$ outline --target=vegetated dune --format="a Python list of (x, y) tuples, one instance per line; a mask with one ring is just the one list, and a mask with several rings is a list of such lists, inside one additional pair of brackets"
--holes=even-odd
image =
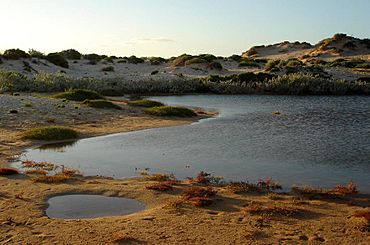
[(316, 58), (328, 60), (347, 57), (350, 58), (361, 58), (366, 60), (370, 60), (370, 39), (361, 39), (349, 36), (345, 34), (335, 34), (333, 37), (325, 39), (314, 45), (304, 42), (292, 42), (286, 41), (271, 45), (267, 45), (255, 46), (242, 54), (243, 57), (247, 57), (273, 59), (285, 59), (296, 58), (303, 59)]

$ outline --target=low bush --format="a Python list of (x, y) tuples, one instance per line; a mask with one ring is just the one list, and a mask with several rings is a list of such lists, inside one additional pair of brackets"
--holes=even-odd
[(259, 68), (260, 66), (260, 64), (253, 60), (249, 59), (242, 59), (238, 66), (241, 67), (254, 67)]
[(11, 111), (10, 109), (8, 113), (11, 114), (17, 114), (18, 112), (19, 111), (15, 109), (11, 109)]
[(136, 100), (128, 102), (128, 104), (132, 106), (144, 107), (151, 108), (149, 107), (154, 107), (163, 106), (164, 104), (160, 102), (144, 99), (142, 100)]
[(239, 55), (233, 54), (235, 55), (233, 55), (229, 57), (228, 56), (228, 60), (236, 61), (237, 62), (241, 62), (239, 61), (243, 58)]
[(47, 141), (58, 140), (64, 140), (77, 138), (78, 136), (77, 132), (74, 130), (69, 128), (58, 126), (45, 126), (47, 127), (42, 127), (31, 129), (27, 131), (22, 134), (22, 138), (26, 139), (37, 140), (43, 140)]
[(82, 56), (82, 54), (76, 50), (72, 49), (67, 49), (69, 50), (64, 50), (58, 53), (66, 59), (73, 60), (80, 60)]
[(171, 65), (175, 67), (177, 67), (184, 66), (187, 61), (193, 58), (193, 56), (185, 54), (184, 54), (180, 56), (176, 58), (175, 58), (171, 61)]
[(144, 60), (144, 59), (136, 57), (137, 56), (131, 56), (127, 58), (127, 62), (133, 64), (138, 64), (146, 62)]
[(220, 70), (224, 69), (223, 68), (223, 67), (220, 62), (216, 61), (213, 61), (209, 63), (208, 66), (209, 69)]
[(83, 105), (84, 104), (90, 107), (105, 109), (116, 109), (121, 110), (122, 108), (118, 105), (115, 104), (110, 101), (103, 99), (99, 99), (95, 100), (87, 100), (83, 101)]
[(2, 56), (6, 59), (15, 60), (22, 58), (30, 58), (30, 55), (25, 52), (25, 51), (18, 49), (8, 49), (7, 51), (6, 49)]
[(154, 173), (150, 175), (146, 173), (144, 174), (143, 174), (145, 179), (151, 181), (161, 181), (159, 182), (168, 181), (172, 181), (176, 180), (175, 176), (172, 174), (170, 174)]
[(59, 66), (65, 68), (69, 68), (69, 65), (67, 60), (61, 55), (57, 53), (50, 53), (45, 57), (48, 61), (57, 66)]
[(76, 101), (95, 100), (104, 100), (105, 98), (101, 95), (98, 93), (94, 91), (81, 89), (72, 89), (65, 92), (54, 95), (53, 98), (70, 100), (71, 101)]
[(182, 117), (193, 117), (198, 115), (192, 110), (185, 107), (177, 106), (157, 106), (159, 107), (155, 107), (144, 109), (145, 113), (147, 113), (151, 115), (160, 116)]
[(45, 59), (45, 54), (41, 52), (34, 49), (30, 49), (28, 52), (29, 54), (32, 58)]
[(183, 64), (186, 66), (192, 65), (195, 64), (205, 64), (210, 63), (205, 59), (200, 57), (197, 57), (193, 58), (189, 60), (188, 60)]

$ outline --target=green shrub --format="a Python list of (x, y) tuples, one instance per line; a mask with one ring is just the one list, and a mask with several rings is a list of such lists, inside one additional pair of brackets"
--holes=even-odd
[(94, 91), (87, 90), (81, 89), (72, 89), (65, 92), (54, 95), (53, 98), (61, 99), (65, 99), (73, 101), (77, 101), (94, 100), (105, 99), (103, 96)]
[(45, 59), (45, 54), (41, 52), (34, 49), (29, 49), (28, 54), (29, 52), (29, 54), (32, 58)]
[(159, 65), (166, 62), (167, 61), (163, 58), (159, 57), (150, 57), (149, 60), (152, 66), (153, 65)]
[(83, 58), (89, 60), (89, 61), (93, 61), (98, 62), (107, 57), (106, 55), (100, 55), (96, 54), (92, 53), (94, 54), (89, 54), (83, 55)]
[(122, 109), (121, 107), (115, 104), (110, 101), (103, 99), (98, 99), (96, 100), (87, 100), (83, 101), (83, 104), (87, 105), (87, 106), (96, 108), (111, 109)]
[(253, 60), (249, 59), (242, 59), (238, 66), (241, 67), (258, 67), (256, 68), (260, 67), (260, 64)]
[(3, 64), (3, 62), (1, 58), (1, 55), (0, 57), (0, 64)]
[(66, 59), (75, 60), (80, 60), (82, 56), (82, 54), (76, 50), (72, 49), (67, 49), (69, 50), (64, 50), (58, 53)]
[(103, 60), (110, 63), (114, 63), (114, 61), (115, 57), (113, 56), (109, 56), (111, 57), (107, 57)]
[(209, 63), (208, 66), (209, 69), (222, 70), (223, 68), (220, 62), (216, 61), (213, 61)]
[(25, 51), (18, 49), (9, 49), (5, 51), (2, 56), (6, 59), (16, 60), (22, 58), (30, 58), (30, 55), (25, 52)]
[(265, 68), (265, 70), (268, 71), (272, 70), (272, 69), (277, 67), (277, 66), (280, 62), (280, 60), (270, 60), (266, 63)]
[(207, 61), (207, 62), (211, 62), (217, 59), (217, 57), (211, 54), (203, 54), (199, 55), (199, 58), (201, 58)]
[(329, 63), (329, 66), (334, 67), (338, 67), (355, 68), (357, 66), (365, 63), (365, 61), (361, 59), (353, 59), (349, 60), (341, 59), (337, 59)]
[(46, 56), (46, 60), (47, 60), (53, 64), (57, 66), (59, 66), (65, 68), (69, 68), (69, 66), (68, 62), (64, 57), (57, 53), (51, 53)]
[(114, 72), (114, 67), (112, 66), (108, 66), (101, 69), (103, 70), (101, 71), (106, 72)]
[(128, 63), (135, 64), (144, 63), (144, 59), (136, 57), (137, 56), (131, 56), (127, 59)]
[(163, 106), (164, 104), (160, 102), (144, 99), (143, 100), (139, 100), (131, 101), (130, 100), (129, 105), (133, 106), (144, 107), (148, 107), (148, 108), (152, 107)]
[(32, 107), (32, 103), (30, 102), (22, 102), (21, 105), (25, 107)]
[(144, 109), (145, 113), (147, 113), (151, 115), (160, 116), (165, 116), (184, 117), (193, 117), (198, 115), (192, 110), (185, 107), (175, 106), (157, 106), (159, 107), (155, 107)]
[(185, 54), (183, 54), (176, 58), (172, 59), (171, 64), (173, 66), (177, 67), (184, 66), (187, 61), (193, 58), (193, 56)]
[(49, 126), (45, 127), (41, 127), (33, 129), (27, 131), (22, 134), (22, 138), (26, 139), (39, 140), (44, 140), (48, 141), (55, 140), (64, 140), (77, 138), (78, 136), (77, 132), (74, 130), (69, 128), (58, 126)]
[(237, 62), (241, 62), (239, 61), (243, 58), (239, 55), (233, 54), (235, 55), (233, 55), (229, 57), (228, 56), (228, 60), (236, 61)]
[(188, 59), (185, 63), (185, 67), (186, 66), (194, 64), (205, 64), (209, 62), (207, 60), (200, 57), (196, 57), (194, 58), (193, 58), (189, 60)]

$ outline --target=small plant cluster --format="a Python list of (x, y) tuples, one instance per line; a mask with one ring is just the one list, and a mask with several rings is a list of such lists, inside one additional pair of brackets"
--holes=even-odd
[(35, 140), (43, 140), (47, 141), (58, 140), (62, 140), (73, 139), (78, 137), (78, 133), (74, 130), (70, 128), (59, 126), (47, 126), (43, 127), (40, 127), (28, 130), (23, 133), (22, 134), (22, 138), (26, 139)]
[(197, 187), (193, 187), (186, 189), (182, 192), (181, 196), (184, 201), (191, 204), (192, 205), (198, 207), (211, 205), (213, 202), (211, 198), (212, 197), (216, 195), (217, 191), (216, 191), (210, 187), (205, 188)]
[(145, 187), (146, 189), (151, 190), (159, 191), (163, 192), (164, 191), (168, 191), (173, 190), (173, 186), (172, 182), (170, 182), (164, 181), (166, 182), (163, 182), (155, 184), (150, 185)]
[(365, 222), (363, 226), (361, 227), (360, 228), (361, 231), (366, 232), (370, 232), (370, 211), (368, 210), (364, 210), (366, 211), (358, 211), (353, 214), (352, 217), (358, 218), (362, 218)]
[(145, 180), (154, 181), (164, 182), (165, 181), (167, 182), (172, 181), (176, 181), (176, 179), (174, 175), (173, 174), (169, 174), (157, 173), (149, 174), (146, 172), (144, 172), (140, 174), (143, 176), (144, 176)]

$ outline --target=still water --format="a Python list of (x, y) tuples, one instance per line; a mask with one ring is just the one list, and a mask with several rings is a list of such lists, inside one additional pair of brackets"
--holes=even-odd
[[(86, 175), (101, 175), (119, 178), (135, 176), (140, 169), (149, 168), (151, 172), (164, 172), (173, 173), (179, 178), (185, 178), (203, 170), (230, 180), (241, 180), (256, 181), (261, 178), (272, 177), (288, 188), (293, 184), (330, 187), (339, 183), (345, 183), (352, 179), (362, 191), (370, 193), (370, 97), (360, 96), (255, 96), (193, 95), (183, 96), (153, 97), (149, 98), (169, 104), (193, 106), (218, 111), (219, 116), (201, 121), (190, 125), (145, 130), (80, 140), (70, 145), (29, 149), (23, 158), (39, 161), (50, 161), (78, 168)], [(281, 112), (280, 116), (273, 112)]]

